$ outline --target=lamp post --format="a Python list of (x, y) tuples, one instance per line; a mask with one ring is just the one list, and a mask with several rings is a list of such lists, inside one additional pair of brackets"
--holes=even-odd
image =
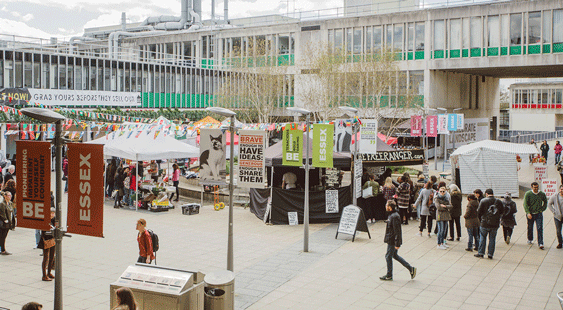
[(54, 141), (56, 153), (56, 176), (55, 216), (59, 223), (54, 229), (56, 263), (55, 267), (56, 271), (55, 276), (54, 303), (54, 310), (62, 310), (62, 254), (62, 238), (64, 233), (60, 226), (61, 221), (62, 185), (62, 147), (63, 143), (62, 134), (62, 121), (66, 118), (60, 114), (53, 111), (39, 108), (24, 108), (20, 110), (22, 114), (46, 123), (56, 123), (56, 128)]
[(303, 251), (308, 253), (309, 233), (309, 136), (310, 116), (311, 112), (307, 110), (302, 108), (292, 107), (288, 107), (287, 110), (304, 115), (306, 115), (306, 145), (305, 178), (305, 186), (304, 209), (304, 247)]
[(230, 110), (224, 108), (216, 107), (207, 107), (206, 110), (226, 117), (230, 117), (230, 124), (229, 129), (231, 133), (230, 150), (230, 168), (229, 172), (230, 176), (229, 185), (229, 214), (228, 237), (227, 262), (227, 270), (234, 272), (233, 259), (233, 203), (234, 181), (234, 173), (233, 169), (234, 163), (234, 151), (235, 119), (236, 113)]
[[(445, 163), (447, 159), (447, 138), (448, 137), (444, 136), (444, 151), (443, 166), (443, 170), (441, 171), (445, 171)], [(439, 110), (444, 111), (447, 115), (448, 108), (437, 108), (437, 110)], [(455, 149), (455, 132), (454, 130), (453, 137), (453, 146)], [(455, 108), (451, 110), (453, 111), (451, 112), (455, 112), (461, 110), (463, 109), (461, 108)]]
[[(354, 163), (352, 166), (352, 172), (351, 177), (352, 189), (353, 205), (357, 206), (357, 204), (356, 187), (361, 185), (356, 184), (356, 180), (355, 175), (356, 174), (355, 167), (355, 161), (357, 160), (358, 148), (359, 140), (357, 136), (359, 123), (353, 123), (353, 135), (355, 139), (354, 148), (352, 154), (352, 156)], [(357, 117), (358, 110), (356, 108), (348, 107), (339, 107), (339, 109), (340, 109), (348, 114), (352, 114)]]

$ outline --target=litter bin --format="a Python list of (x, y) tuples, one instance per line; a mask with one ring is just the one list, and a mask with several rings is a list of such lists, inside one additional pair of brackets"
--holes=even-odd
[(209, 272), (204, 278), (205, 285), (204, 307), (205, 310), (234, 310), (234, 273), (227, 270)]

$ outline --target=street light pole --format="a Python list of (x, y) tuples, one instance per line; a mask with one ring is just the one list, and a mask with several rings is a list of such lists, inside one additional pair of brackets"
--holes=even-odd
[(228, 235), (227, 264), (227, 270), (234, 272), (234, 260), (233, 237), (233, 203), (234, 181), (234, 173), (233, 169), (234, 163), (234, 151), (235, 119), (236, 113), (230, 110), (224, 108), (216, 107), (207, 107), (206, 110), (216, 113), (223, 116), (230, 117), (230, 124), (229, 128), (231, 135), (230, 144), (230, 168), (229, 172), (230, 176), (229, 181), (229, 212)]
[(62, 239), (64, 232), (60, 226), (62, 214), (61, 210), (62, 196), (62, 148), (63, 144), (62, 131), (62, 123), (65, 117), (53, 111), (39, 108), (24, 108), (19, 111), (26, 116), (48, 123), (56, 123), (56, 128), (54, 142), (55, 146), (56, 160), (56, 172), (55, 176), (56, 180), (55, 211), (55, 217), (58, 222), (54, 228), (55, 249), (56, 263), (54, 299), (54, 310), (62, 310), (63, 306), (62, 265)]
[(303, 251), (308, 253), (309, 243), (309, 142), (310, 116), (311, 112), (305, 109), (293, 107), (289, 107), (288, 110), (294, 112), (299, 113), (306, 116), (306, 149), (305, 172), (305, 186), (304, 209), (304, 218), (303, 222), (304, 226), (304, 246)]
[[(353, 201), (353, 205), (357, 206), (356, 187), (361, 185), (356, 184), (356, 180), (355, 176), (356, 172), (355, 165), (357, 159), (358, 153), (358, 146), (359, 142), (358, 135), (358, 130), (359, 122), (355, 122), (357, 123), (353, 123), (353, 136), (355, 140), (354, 147), (352, 154), (353, 161), (351, 177), (351, 182), (352, 186), (351, 189)], [(357, 117), (358, 110), (356, 108), (348, 107), (338, 107), (343, 111), (348, 114), (352, 114)]]

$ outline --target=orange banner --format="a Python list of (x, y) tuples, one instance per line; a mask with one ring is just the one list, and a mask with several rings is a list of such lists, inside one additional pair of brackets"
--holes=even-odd
[(50, 212), (51, 166), (51, 144), (48, 142), (16, 141), (16, 146), (17, 150), (16, 155), (16, 205), (18, 206), (17, 219), (18, 227), (46, 230), (50, 230)]
[(67, 143), (68, 151), (68, 214), (67, 219), (68, 225), (67, 229), (69, 233), (73, 233), (98, 237), (103, 237), (103, 218), (104, 196), (104, 175), (103, 145), (95, 144)]

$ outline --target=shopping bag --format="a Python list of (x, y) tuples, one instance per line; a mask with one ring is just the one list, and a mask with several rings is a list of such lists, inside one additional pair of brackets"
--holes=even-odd
[(362, 198), (369, 198), (373, 197), (373, 190), (371, 186), (368, 187), (364, 189), (363, 188), (362, 194)]

